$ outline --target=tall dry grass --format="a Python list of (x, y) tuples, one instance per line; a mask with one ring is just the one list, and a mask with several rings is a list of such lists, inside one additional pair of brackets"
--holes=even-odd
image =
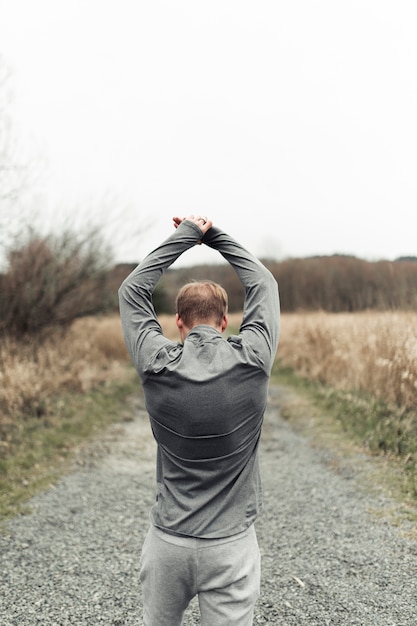
[[(357, 389), (407, 408), (417, 408), (417, 313), (399, 312), (336, 314), (319, 312), (283, 314), (281, 334), (278, 356), (281, 363), (292, 368), (302, 376), (331, 385), (339, 389)], [(3, 340), (0, 346), (0, 422), (16, 412), (34, 414), (43, 412), (43, 405), (49, 397), (62, 392), (85, 392), (100, 384), (105, 384), (119, 379), (130, 360), (125, 347), (118, 315), (106, 317), (94, 317), (77, 320), (66, 334), (53, 333), (42, 343), (24, 343), (13, 340)], [(162, 316), (160, 320), (165, 334), (171, 338), (180, 340), (173, 316)], [(232, 332), (236, 333), (242, 316), (237, 314), (230, 317), (229, 325)]]
[(67, 332), (52, 331), (42, 342), (33, 340), (25, 342), (11, 339), (3, 339), (0, 345), (0, 424), (7, 422), (19, 415), (26, 416), (41, 415), (45, 413), (48, 399), (60, 393), (73, 392), (86, 392), (101, 384), (107, 384), (121, 379), (129, 358), (124, 344), (119, 317), (115, 316), (99, 318), (95, 317), (78, 319)]
[(337, 388), (364, 391), (389, 403), (394, 403), (402, 408), (415, 410), (417, 406), (417, 313), (409, 312), (370, 312), (334, 314), (324, 312), (283, 314), (281, 336), (278, 352), (279, 360), (306, 378), (325, 383)]

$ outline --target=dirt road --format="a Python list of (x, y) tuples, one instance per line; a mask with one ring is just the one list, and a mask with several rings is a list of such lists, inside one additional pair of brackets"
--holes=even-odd
[[(256, 524), (263, 565), (262, 595), (256, 611), (254, 624), (274, 624), (278, 626), (355, 626), (415, 626), (417, 622), (417, 543), (403, 535), (406, 528), (393, 527), (383, 512), (392, 504), (380, 493), (368, 490), (359, 476), (357, 459), (337, 459), (334, 453), (313, 447), (307, 438), (293, 431), (280, 417), (281, 389), (273, 386), (264, 425), (261, 453), (264, 490), (264, 511)], [(154, 446), (146, 414), (139, 398), (131, 405), (134, 418), (116, 425), (78, 455), (73, 471), (50, 490), (33, 500), (30, 514), (16, 518), (7, 525), (0, 539), (0, 625), (5, 626), (49, 625), (94, 626), (100, 624), (119, 626), (139, 626), (141, 622), (140, 590), (138, 581), (140, 548), (148, 525), (148, 512), (154, 497)], [(193, 603), (187, 612), (185, 626), (199, 624), (197, 605)]]

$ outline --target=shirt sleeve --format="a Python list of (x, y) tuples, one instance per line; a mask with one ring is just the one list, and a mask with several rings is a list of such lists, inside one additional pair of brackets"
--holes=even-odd
[(164, 337), (153, 306), (152, 295), (159, 280), (166, 269), (184, 252), (195, 245), (202, 237), (202, 231), (193, 223), (189, 221), (183, 221), (170, 237), (148, 255), (144, 259), (123, 282), (119, 290), (119, 305), (122, 327), (126, 346), (138, 373), (142, 376), (153, 357), (162, 349), (173, 350), (178, 349), (178, 343), (171, 341)]
[(236, 272), (244, 288), (245, 295), (243, 317), (239, 335), (254, 351), (263, 362), (266, 368), (271, 368), (277, 352), (280, 328), (280, 308), (278, 286), (277, 282), (271, 272), (252, 254), (243, 247), (239, 243), (216, 227), (212, 227), (203, 237), (203, 243), (218, 251), (232, 266)]

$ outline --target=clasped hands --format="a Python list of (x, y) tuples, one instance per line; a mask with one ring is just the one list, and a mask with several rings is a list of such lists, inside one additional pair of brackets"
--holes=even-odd
[(205, 216), (195, 215), (191, 214), (191, 215), (182, 218), (178, 217), (173, 218), (174, 227), (176, 228), (185, 220), (191, 221), (198, 226), (203, 233), (203, 236), (212, 226), (214, 223)]

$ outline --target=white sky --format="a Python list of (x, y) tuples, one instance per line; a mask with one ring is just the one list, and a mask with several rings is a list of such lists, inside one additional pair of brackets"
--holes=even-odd
[[(214, 222), (260, 256), (305, 256), (313, 254), (350, 253), (370, 260), (417, 254), (417, 6), (416, 0), (209, 0), (0, 0), (0, 53), (12, 71), (14, 126), (23, 145), (46, 160), (46, 167), (36, 186), (36, 211), (51, 222), (72, 210), (91, 212), (94, 219), (102, 219), (115, 237), (118, 261), (137, 261), (171, 232), (171, 216), (195, 212), (209, 215)], [(198, 246), (183, 262), (214, 260), (213, 252)]]

